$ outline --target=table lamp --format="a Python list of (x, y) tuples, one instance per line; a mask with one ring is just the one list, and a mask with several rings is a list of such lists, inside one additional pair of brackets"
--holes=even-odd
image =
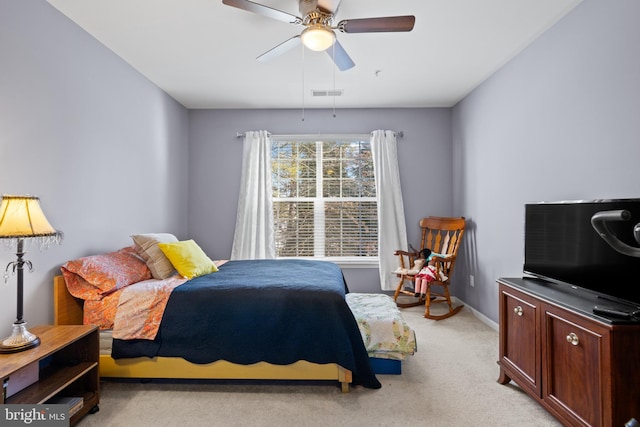
[(62, 233), (54, 229), (49, 223), (41, 209), (38, 196), (20, 196), (4, 195), (0, 204), (0, 241), (7, 247), (16, 250), (17, 260), (9, 263), (6, 268), (4, 276), (6, 282), (8, 278), (10, 269), (17, 274), (17, 319), (13, 324), (13, 331), (11, 336), (0, 342), (0, 353), (13, 353), (23, 351), (38, 346), (40, 342), (39, 338), (27, 330), (26, 322), (23, 318), (23, 269), (25, 265), (32, 271), (32, 265), (30, 261), (22, 259), (25, 253), (25, 244), (33, 242), (38, 243), (41, 249), (45, 249), (54, 243), (60, 243), (62, 239)]

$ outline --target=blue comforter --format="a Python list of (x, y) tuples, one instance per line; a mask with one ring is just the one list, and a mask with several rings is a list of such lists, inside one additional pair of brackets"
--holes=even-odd
[(355, 319), (345, 300), (348, 289), (341, 270), (336, 264), (320, 261), (296, 260), (245, 260), (227, 262), (215, 273), (193, 279), (174, 289), (167, 304), (156, 340), (113, 340), (112, 355), (115, 359), (145, 356), (181, 357), (191, 362), (204, 364), (220, 360), (241, 364), (251, 364), (261, 361), (282, 365), (302, 360), (321, 364), (334, 363), (352, 371), (354, 383), (370, 388), (382, 387), (373, 372)]

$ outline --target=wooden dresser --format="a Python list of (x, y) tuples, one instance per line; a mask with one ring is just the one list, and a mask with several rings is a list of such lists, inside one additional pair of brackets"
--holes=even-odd
[(612, 426), (621, 427), (632, 418), (640, 419), (640, 322), (594, 315), (592, 310), (595, 305), (612, 305), (595, 293), (535, 279), (503, 278), (498, 280), (499, 290), (499, 355), (500, 375), (498, 382), (504, 384), (512, 380), (536, 400), (566, 426)]

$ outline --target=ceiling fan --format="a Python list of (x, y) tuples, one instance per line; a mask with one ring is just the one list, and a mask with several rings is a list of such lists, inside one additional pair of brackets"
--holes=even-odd
[(223, 0), (223, 4), (259, 14), (271, 18), (305, 27), (300, 35), (296, 35), (257, 57), (257, 61), (267, 61), (297, 46), (301, 43), (309, 49), (317, 51), (326, 51), (340, 70), (344, 71), (352, 68), (355, 64), (336, 38), (334, 29), (344, 33), (401, 32), (412, 31), (415, 21), (415, 15), (341, 20), (336, 26), (331, 25), (339, 7), (341, 0), (298, 0), (300, 13), (302, 18), (277, 9), (247, 0)]

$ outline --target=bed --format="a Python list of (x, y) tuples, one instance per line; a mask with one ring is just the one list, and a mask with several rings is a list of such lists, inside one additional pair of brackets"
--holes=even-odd
[[(111, 378), (305, 380), (330, 380), (339, 382), (343, 392), (348, 392), (351, 383), (374, 389), (381, 387), (373, 370), (356, 321), (345, 299), (348, 289), (338, 265), (320, 261), (282, 260), (227, 261), (213, 272), (189, 279), (172, 288), (157, 327), (157, 335), (152, 339), (113, 339), (111, 351), (100, 352), (100, 377)], [(83, 308), (117, 296), (154, 282), (153, 278), (135, 279), (125, 285), (101, 292), (100, 301), (79, 298), (71, 294), (67, 275), (54, 277), (54, 320), (56, 324), (70, 324), (87, 323), (87, 314)]]

